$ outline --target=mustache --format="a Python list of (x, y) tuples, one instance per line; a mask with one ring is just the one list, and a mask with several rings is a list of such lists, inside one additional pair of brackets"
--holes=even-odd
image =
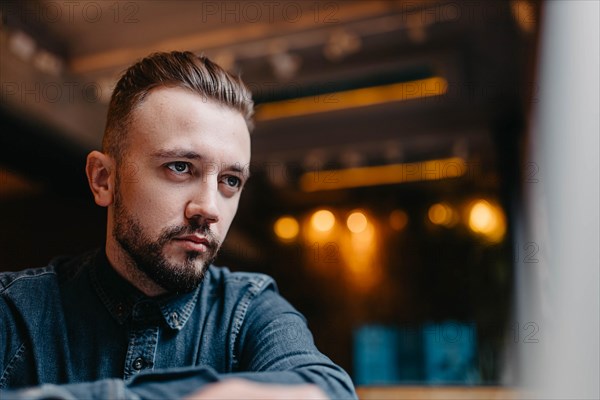
[(220, 241), (210, 229), (209, 225), (201, 225), (193, 224), (195, 225), (172, 226), (165, 229), (161, 234), (158, 241), (161, 245), (182, 235), (192, 235), (197, 234), (206, 238), (207, 242), (206, 246), (212, 249), (218, 249), (220, 246)]

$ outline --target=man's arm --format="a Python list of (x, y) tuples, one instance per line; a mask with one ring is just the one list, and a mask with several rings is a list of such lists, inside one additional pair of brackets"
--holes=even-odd
[[(127, 387), (145, 398), (153, 398), (152, 393), (162, 392), (164, 397), (168, 395), (170, 390), (181, 390), (180, 395), (187, 396), (186, 389), (204, 386), (193, 394), (199, 398), (206, 398), (224, 396), (230, 399), (237, 398), (234, 393), (240, 393), (243, 399), (255, 397), (278, 399), (303, 398), (357, 399), (354, 387), (348, 374), (317, 349), (304, 317), (276, 292), (275, 285), (269, 284), (252, 299), (242, 321), (231, 321), (242, 324), (231, 355), (236, 372), (223, 374), (218, 374), (207, 368), (203, 369), (202, 382), (197, 382), (192, 374), (199, 368), (181, 369), (182, 376), (175, 378), (176, 371), (169, 370), (162, 374), (158, 371), (140, 375)], [(192, 373), (191, 377), (184, 376), (188, 371)], [(161, 375), (164, 382), (159, 382)]]
[[(152, 400), (180, 399), (193, 400), (230, 400), (234, 399), (255, 400), (269, 399), (274, 400), (324, 400), (328, 398), (316, 385), (289, 385), (261, 384), (242, 379), (228, 379), (215, 383), (205, 382), (201, 387), (201, 372), (196, 370), (187, 378), (162, 377), (131, 386), (126, 386), (122, 380), (114, 379), (108, 379), (95, 382), (61, 385), (54, 385), (48, 384), (37, 387), (12, 391), (0, 391), (0, 397), (4, 400), (73, 400), (90, 399), (135, 400), (145, 399)], [(190, 393), (190, 388), (199, 387), (201, 388)]]
[[(250, 304), (236, 340), (234, 355), (237, 372), (219, 375), (210, 367), (188, 367), (144, 372), (127, 382), (117, 379), (107, 379), (95, 382), (60, 385), (44, 385), (40, 387), (18, 391), (1, 393), (2, 399), (104, 399), (108, 398), (129, 399), (177, 399), (193, 395), (201, 398), (218, 397), (229, 393), (229, 398), (234, 398), (236, 391), (245, 393), (240, 398), (262, 397), (286, 399), (292, 397), (319, 398), (323, 391), (331, 399), (355, 399), (356, 395), (350, 378), (344, 371), (316, 349), (310, 332), (303, 317), (270, 287), (256, 296)], [(238, 379), (255, 382), (260, 384), (245, 384)]]
[(273, 289), (271, 286), (253, 300), (247, 313), (235, 347), (239, 371), (244, 371), (231, 376), (267, 383), (306, 384), (315, 384), (331, 398), (341, 398), (345, 399), (356, 398), (354, 387), (348, 374), (317, 349), (304, 317), (297, 311)]

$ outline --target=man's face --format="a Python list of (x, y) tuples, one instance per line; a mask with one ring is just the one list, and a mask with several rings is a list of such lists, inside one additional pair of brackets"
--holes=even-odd
[(247, 179), (250, 159), (250, 137), (244, 118), (240, 113), (181, 88), (159, 88), (152, 91), (141, 105), (134, 110), (124, 157), (116, 174), (114, 205), (108, 225), (116, 241), (141, 271), (161, 287), (170, 292), (183, 292), (192, 290), (200, 283), (207, 265), (213, 260), (236, 214), (242, 187)]

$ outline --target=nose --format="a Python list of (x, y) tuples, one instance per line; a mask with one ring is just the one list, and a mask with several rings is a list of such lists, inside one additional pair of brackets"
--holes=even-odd
[(187, 203), (185, 211), (185, 217), (188, 219), (195, 219), (200, 224), (212, 224), (219, 221), (218, 200), (219, 193), (218, 190), (218, 184), (208, 181), (210, 182), (204, 182), (194, 194), (190, 201)]

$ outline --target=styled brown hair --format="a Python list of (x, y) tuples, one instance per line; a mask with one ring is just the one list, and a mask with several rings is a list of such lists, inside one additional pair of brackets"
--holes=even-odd
[(114, 157), (117, 163), (122, 160), (126, 146), (127, 134), (132, 115), (132, 111), (143, 102), (150, 91), (158, 87), (183, 87), (206, 98), (217, 102), (240, 112), (246, 121), (249, 131), (253, 128), (252, 116), (254, 107), (250, 91), (239, 78), (230, 74), (221, 67), (204, 56), (197, 56), (190, 52), (183, 52), (175, 51), (168, 53), (154, 53), (145, 58), (128, 68), (118, 81), (111, 97), (107, 115), (107, 120), (102, 145), (104, 152)]

